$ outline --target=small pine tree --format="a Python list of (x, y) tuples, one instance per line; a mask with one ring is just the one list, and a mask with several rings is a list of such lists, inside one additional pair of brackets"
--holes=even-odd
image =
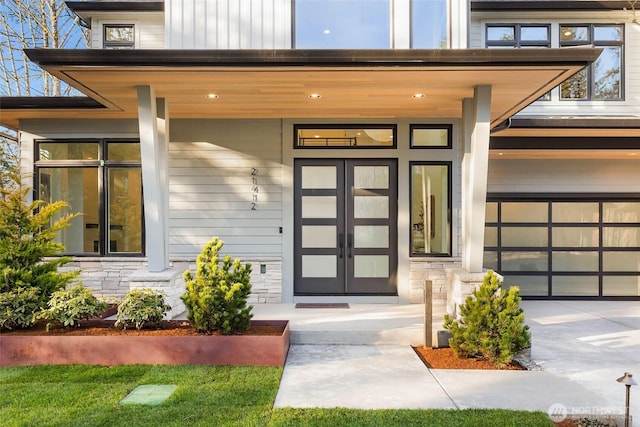
[(197, 266), (195, 276), (187, 269), (184, 273), (186, 285), (186, 292), (181, 298), (188, 310), (188, 319), (197, 331), (207, 333), (215, 331), (228, 335), (245, 331), (249, 328), (252, 315), (251, 310), (253, 306), (247, 306), (247, 300), (251, 290), (250, 278), (251, 264), (242, 265), (240, 260), (236, 259), (232, 262), (231, 257), (227, 254), (220, 265), (219, 258), (219, 252), (224, 243), (216, 237), (207, 243), (196, 259)]
[(508, 292), (502, 288), (500, 279), (493, 271), (489, 271), (484, 278), (482, 285), (467, 298), (464, 305), (460, 305), (461, 321), (454, 320), (450, 315), (445, 315), (444, 327), (453, 335), (448, 342), (456, 355), (463, 358), (484, 358), (501, 367), (509, 363), (517, 352), (530, 346), (530, 338), (529, 327), (524, 324), (524, 314), (520, 306), (521, 299), (518, 287), (511, 287)]
[(8, 292), (21, 288), (37, 287), (44, 306), (54, 292), (63, 288), (79, 275), (79, 271), (58, 272), (58, 268), (69, 262), (70, 257), (61, 257), (45, 260), (45, 258), (57, 255), (64, 249), (63, 244), (56, 241), (59, 231), (68, 226), (76, 214), (61, 215), (61, 211), (69, 206), (66, 202), (61, 201), (50, 203), (38, 200), (31, 203), (27, 202), (28, 189), (18, 185), (16, 189), (2, 190), (3, 196), (0, 200), (0, 292)]

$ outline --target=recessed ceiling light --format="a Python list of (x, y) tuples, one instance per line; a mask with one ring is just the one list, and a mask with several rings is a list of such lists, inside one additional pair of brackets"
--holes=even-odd
[(426, 95), (422, 93), (416, 93), (411, 96), (415, 99), (421, 99), (426, 97)]
[(317, 93), (313, 93), (307, 96), (311, 99), (318, 99), (322, 97), (323, 96)]
[(214, 93), (210, 93), (209, 95), (208, 93), (206, 97), (209, 99), (215, 99), (219, 98), (219, 95), (218, 95)]
[(325, 29), (323, 32), (323, 34), (327, 35), (331, 33), (332, 32), (328, 29)]

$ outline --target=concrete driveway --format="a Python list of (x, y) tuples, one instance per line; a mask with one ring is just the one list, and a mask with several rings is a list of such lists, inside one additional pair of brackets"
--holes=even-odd
[[(634, 379), (640, 384), (640, 301), (524, 301), (522, 305), (525, 311), (526, 321), (532, 332), (531, 358), (547, 372), (571, 380), (602, 397), (602, 407), (568, 408), (569, 412), (615, 413), (624, 410), (625, 398), (625, 386), (615, 381), (627, 371), (634, 375)], [(631, 387), (631, 414), (635, 420), (640, 420), (640, 385)]]

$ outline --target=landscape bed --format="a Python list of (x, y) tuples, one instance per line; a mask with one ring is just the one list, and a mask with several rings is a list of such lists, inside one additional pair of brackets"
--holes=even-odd
[(84, 325), (80, 328), (66, 328), (67, 332), (56, 329), (47, 332), (43, 330), (3, 331), (0, 335), (0, 366), (15, 366), (81, 364), (103, 365), (107, 366), (141, 364), (180, 365), (184, 364), (201, 365), (272, 366), (284, 366), (290, 343), (289, 321), (284, 320), (252, 320), (249, 332), (239, 335), (213, 335), (197, 334), (187, 322), (165, 323), (163, 328), (143, 330), (130, 329), (124, 330), (114, 328), (111, 321), (94, 322), (90, 325)]

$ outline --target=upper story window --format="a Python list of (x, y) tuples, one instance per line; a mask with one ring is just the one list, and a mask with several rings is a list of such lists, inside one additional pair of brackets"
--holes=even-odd
[(391, 7), (390, 0), (295, 0), (295, 47), (303, 49), (387, 49), (391, 47)]
[(575, 75), (561, 84), (560, 98), (564, 100), (621, 100), (623, 96), (622, 87), (622, 63), (624, 39), (622, 25), (607, 25), (582, 24), (578, 25), (560, 25), (560, 47), (590, 46), (604, 49), (602, 53), (595, 63)]
[(550, 26), (537, 24), (513, 24), (511, 25), (487, 25), (486, 30), (486, 46), (493, 48), (522, 48), (547, 47), (551, 47), (550, 36)]
[(103, 47), (106, 49), (135, 49), (135, 33), (133, 24), (109, 24), (104, 26), (104, 32)]
[(447, 7), (446, 0), (413, 0), (411, 4), (411, 47), (418, 49), (440, 49), (448, 47), (447, 32)]

